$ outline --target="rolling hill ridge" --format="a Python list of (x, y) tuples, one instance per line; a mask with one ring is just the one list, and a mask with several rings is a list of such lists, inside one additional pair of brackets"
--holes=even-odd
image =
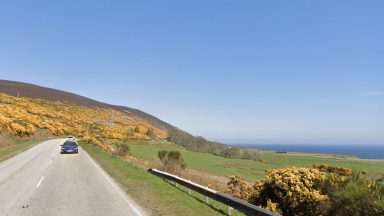
[(237, 154), (238, 149), (232, 148), (220, 143), (208, 141), (202, 137), (196, 137), (151, 115), (140, 110), (122, 106), (113, 105), (101, 102), (75, 94), (67, 92), (26, 83), (4, 80), (0, 80), (0, 133), (5, 131), (10, 132), (19, 136), (29, 136), (44, 129), (54, 135), (61, 135), (70, 134), (81, 137), (85, 140), (101, 147), (107, 151), (112, 151), (116, 143), (122, 143), (132, 140), (151, 140), (158, 139), (175, 143), (193, 151), (206, 152), (212, 153), (216, 155), (229, 156)]
[(152, 125), (168, 132), (175, 132), (177, 131), (182, 132), (181, 130), (161, 120), (156, 117), (137, 109), (134, 109), (129, 107), (113, 105), (101, 102), (82, 96), (64, 91), (54, 89), (26, 83), (14, 81), (4, 80), (0, 80), (0, 92), (13, 96), (25, 97), (29, 98), (44, 99), (50, 101), (58, 101), (71, 103), (80, 106), (88, 107), (93, 108), (95, 107), (109, 109), (114, 109), (140, 118), (148, 123)]

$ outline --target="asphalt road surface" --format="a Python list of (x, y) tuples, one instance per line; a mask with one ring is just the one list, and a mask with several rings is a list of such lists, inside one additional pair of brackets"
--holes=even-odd
[(0, 216), (68, 216), (86, 216), (145, 215), (145, 212), (127, 196), (123, 190), (112, 180), (110, 176), (103, 171), (88, 154), (79, 148), (79, 154), (60, 154), (60, 145), (64, 142), (63, 138), (44, 142), (10, 159), (0, 163)]

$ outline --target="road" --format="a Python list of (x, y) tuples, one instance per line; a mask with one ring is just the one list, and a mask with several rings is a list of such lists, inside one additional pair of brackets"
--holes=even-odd
[(52, 215), (57, 216), (92, 216), (145, 215), (145, 212), (127, 196), (123, 190), (113, 181), (109, 175), (104, 172), (88, 154), (79, 148), (79, 154), (60, 154), (60, 145), (65, 141), (62, 139), (56, 139), (47, 141), (37, 145), (26, 151), (12, 158), (0, 163), (0, 216), (48, 216)]

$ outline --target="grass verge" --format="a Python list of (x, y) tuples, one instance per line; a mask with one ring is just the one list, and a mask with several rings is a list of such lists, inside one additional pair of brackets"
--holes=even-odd
[[(149, 211), (153, 215), (203, 215), (225, 215), (227, 207), (221, 203), (211, 200), (209, 205), (204, 204), (204, 197), (196, 192), (192, 192), (192, 196), (188, 195), (188, 190), (182, 186), (176, 187), (171, 183), (163, 180), (147, 172), (147, 170), (138, 167), (130, 162), (111, 155), (92, 145), (80, 141), (79, 143), (84, 150), (102, 166), (105, 171), (133, 198), (141, 206)], [(231, 215), (244, 215), (237, 211), (233, 211)]]
[(23, 142), (19, 142), (13, 145), (5, 147), (1, 147), (0, 150), (0, 162), (1, 162), (10, 158), (42, 142), (46, 140), (47, 139), (35, 139), (37, 140), (32, 140)]

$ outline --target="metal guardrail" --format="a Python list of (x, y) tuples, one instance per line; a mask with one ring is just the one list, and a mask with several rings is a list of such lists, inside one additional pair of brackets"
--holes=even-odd
[(251, 204), (239, 199), (230, 196), (216, 191), (198, 184), (171, 174), (157, 170), (157, 169), (152, 168), (147, 171), (154, 175), (172, 181), (185, 187), (189, 189), (189, 194), (191, 194), (191, 190), (195, 191), (206, 196), (205, 202), (208, 204), (209, 202), (208, 197), (212, 199), (222, 203), (228, 206), (227, 211), (228, 215), (231, 215), (231, 207), (240, 211), (247, 215), (258, 216), (277, 216), (277, 215), (269, 211), (257, 206)]

